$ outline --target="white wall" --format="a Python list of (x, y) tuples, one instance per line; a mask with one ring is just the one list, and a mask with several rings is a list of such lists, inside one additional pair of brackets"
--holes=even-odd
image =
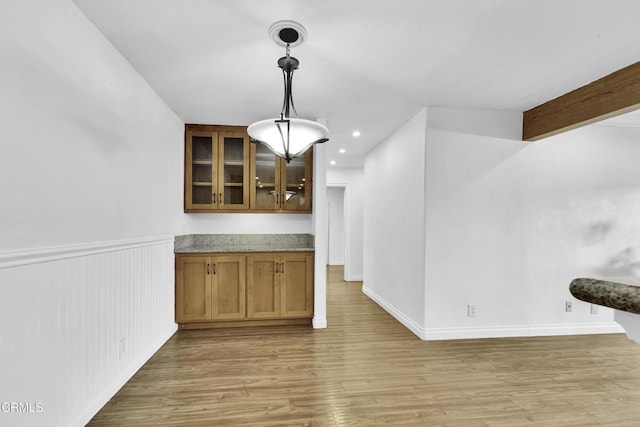
[(344, 274), (344, 280), (349, 281), (363, 281), (363, 261), (364, 249), (363, 245), (364, 215), (364, 169), (348, 168), (329, 168), (327, 171), (327, 185), (340, 188), (344, 188), (344, 231), (345, 235)]
[[(326, 291), (327, 277), (326, 277), (328, 225), (326, 174), (326, 149), (324, 144), (317, 144), (313, 146), (314, 152), (313, 185), (313, 197), (314, 203), (312, 216), (313, 220), (314, 248), (315, 248), (314, 259), (314, 316), (312, 321), (314, 328), (327, 328)], [(326, 126), (327, 122), (323, 119), (317, 119)]]
[(427, 109), (423, 109), (405, 124), (367, 154), (364, 169), (364, 280), (363, 291), (417, 334), (424, 329), (425, 257), (425, 141), (427, 121)]
[[(568, 290), (569, 282), (576, 277), (611, 275), (638, 275), (640, 271), (640, 180), (638, 130), (592, 126), (533, 143), (520, 142), (521, 113), (433, 108), (429, 110), (429, 127), (427, 136), (426, 237), (426, 270), (425, 337), (429, 339), (495, 336), (621, 332), (612, 321), (612, 311), (601, 307), (597, 315), (590, 315), (588, 304), (573, 299)], [(477, 305), (476, 318), (467, 318), (467, 304)], [(564, 304), (568, 299), (574, 302), (573, 312), (566, 314)]]
[(166, 234), (179, 230), (182, 185), (181, 181), (183, 125), (132, 67), (69, 0), (34, 0), (26, 2), (3, 2), (0, 11), (0, 45), (3, 61), (1, 79), (0, 119), (3, 142), (0, 146), (0, 181), (2, 200), (0, 207), (0, 250), (97, 241)]
[[(368, 154), (365, 161), (364, 198), (364, 292), (424, 340), (431, 339), (622, 332), (609, 309), (599, 307), (599, 314), (590, 314), (590, 305), (573, 299), (567, 288), (574, 277), (640, 275), (640, 222), (636, 221), (640, 206), (639, 129), (590, 126), (535, 143), (520, 142), (522, 113), (445, 108), (431, 108), (418, 114)], [(467, 317), (467, 305), (476, 305), (476, 317)], [(565, 313), (565, 301), (573, 301), (573, 312)]]
[[(185, 221), (186, 225), (180, 234), (296, 234), (307, 234), (312, 233), (313, 225), (311, 214), (281, 214), (229, 213), (214, 213), (210, 214), (199, 213), (195, 214), (185, 214)], [(314, 194), (314, 210), (316, 209)]]
[[(119, 53), (69, 0), (33, 0), (25, 2), (4, 2), (0, 4), (0, 94), (0, 187), (0, 315), (0, 364), (5, 372), (0, 383), (0, 397), (3, 402), (42, 402), (42, 413), (0, 413), (0, 425), (56, 426), (83, 425), (175, 330), (173, 319), (173, 236), (181, 230), (182, 200), (183, 124)], [(121, 338), (126, 338), (125, 353), (119, 356)]]
[(345, 260), (344, 255), (345, 240), (344, 229), (344, 205), (345, 187), (328, 187), (327, 194), (329, 206), (329, 231), (328, 262), (329, 265), (344, 265)]

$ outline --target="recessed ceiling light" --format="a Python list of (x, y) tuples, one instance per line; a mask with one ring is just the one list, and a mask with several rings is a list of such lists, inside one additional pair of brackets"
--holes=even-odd
[(343, 154), (347, 151), (343, 148), (341, 148), (340, 150), (339, 148), (339, 153), (342, 154)]
[(331, 165), (335, 165), (336, 163), (336, 161), (335, 160), (331, 160), (330, 163)]
[(357, 137), (359, 137), (361, 134), (359, 130), (355, 130), (354, 132), (353, 130), (352, 136)]

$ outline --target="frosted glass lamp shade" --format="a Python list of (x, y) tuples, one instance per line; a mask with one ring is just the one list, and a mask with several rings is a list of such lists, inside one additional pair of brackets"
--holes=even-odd
[(249, 126), (247, 132), (252, 138), (265, 144), (277, 155), (289, 159), (300, 156), (312, 145), (316, 143), (322, 143), (328, 140), (328, 128), (322, 124), (310, 120), (295, 118), (287, 118), (283, 119), (268, 119), (256, 122)]

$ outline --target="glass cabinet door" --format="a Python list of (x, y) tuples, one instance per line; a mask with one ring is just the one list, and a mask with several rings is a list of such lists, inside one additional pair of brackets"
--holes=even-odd
[(280, 198), (279, 166), (279, 160), (275, 154), (262, 143), (252, 143), (251, 145), (253, 162), (251, 192), (252, 204), (251, 208), (256, 209), (273, 210), (278, 209)]
[(282, 209), (287, 210), (292, 210), (311, 211), (311, 176), (312, 154), (312, 148), (304, 156), (295, 158), (288, 163), (284, 160), (281, 160), (281, 172), (283, 184), (281, 191), (282, 196), (281, 205)]
[(187, 134), (186, 158), (187, 164), (185, 165), (187, 176), (185, 188), (186, 193), (186, 209), (197, 209), (199, 208), (214, 209), (216, 204), (216, 185), (215, 162), (217, 151), (217, 132), (208, 132), (188, 131)]
[(248, 136), (242, 133), (220, 132), (218, 138), (218, 166), (219, 170), (218, 183), (218, 209), (248, 209), (249, 205), (249, 193), (248, 189), (249, 175), (249, 145)]

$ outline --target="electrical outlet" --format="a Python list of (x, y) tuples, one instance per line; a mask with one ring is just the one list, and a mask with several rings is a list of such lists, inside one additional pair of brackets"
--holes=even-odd
[(468, 317), (475, 317), (476, 315), (476, 306), (474, 305), (468, 305), (467, 310)]
[(596, 304), (591, 304), (590, 309), (590, 313), (593, 315), (598, 314), (598, 305)]
[(566, 301), (565, 304), (565, 311), (568, 312), (572, 312), (572, 302), (570, 301)]
[(126, 338), (122, 338), (119, 343), (119, 356), (120, 360), (124, 355), (126, 350)]

